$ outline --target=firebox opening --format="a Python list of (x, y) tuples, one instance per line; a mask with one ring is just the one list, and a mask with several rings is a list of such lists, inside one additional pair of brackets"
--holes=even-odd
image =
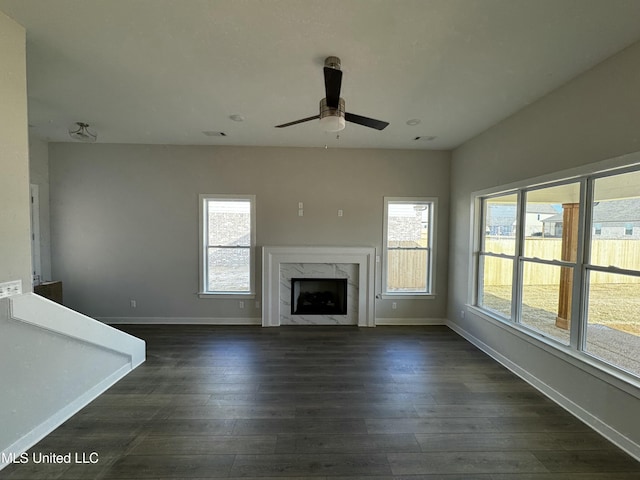
[(291, 313), (301, 315), (345, 315), (347, 312), (347, 278), (291, 278)]

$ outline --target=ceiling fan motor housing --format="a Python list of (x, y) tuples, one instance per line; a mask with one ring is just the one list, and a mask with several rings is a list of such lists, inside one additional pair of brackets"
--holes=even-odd
[(341, 62), (339, 57), (334, 56), (330, 56), (325, 59), (325, 61), (324, 66), (327, 67), (339, 70), (341, 70)]
[(325, 117), (332, 116), (336, 116), (345, 117), (345, 102), (343, 98), (339, 98), (338, 108), (333, 108), (327, 105), (327, 99), (323, 98), (320, 102), (320, 117), (321, 119)]

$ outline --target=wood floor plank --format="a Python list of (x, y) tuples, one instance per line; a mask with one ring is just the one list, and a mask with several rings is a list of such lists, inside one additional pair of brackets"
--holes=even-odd
[(0, 479), (92, 479), (125, 480), (139, 479), (188, 480), (220, 478), (252, 480), (281, 478), (291, 480), (639, 480), (640, 464), (445, 326), (413, 327), (287, 327), (264, 329), (254, 326), (122, 326), (124, 330), (147, 341), (147, 361), (28, 452), (99, 453), (97, 464), (13, 464), (0, 472)]
[(458, 433), (450, 434), (416, 434), (415, 436), (423, 452), (450, 451), (509, 451), (574, 450), (604, 450), (612, 448), (610, 444), (595, 432), (585, 432), (577, 437), (573, 432), (568, 433), (529, 432), (525, 433), (485, 433), (473, 434), (469, 433), (463, 434)]
[(573, 473), (577, 472), (594, 473), (601, 471), (614, 472), (638, 472), (638, 463), (628, 455), (622, 452), (610, 450), (601, 451), (583, 450), (578, 451), (565, 452), (551, 451), (540, 451), (534, 452), (535, 456), (550, 472), (568, 472)]
[(234, 430), (234, 435), (279, 434), (318, 433), (333, 434), (337, 435), (346, 434), (362, 434), (367, 433), (367, 427), (363, 419), (323, 419), (320, 421), (315, 419), (299, 418), (293, 419), (237, 419)]
[(499, 426), (494, 425), (490, 419), (481, 417), (470, 417), (454, 418), (447, 417), (443, 418), (412, 418), (394, 419), (386, 418), (366, 419), (367, 430), (369, 434), (415, 433), (494, 433), (500, 431)]
[(381, 454), (279, 454), (275, 455), (237, 455), (230, 474), (240, 476), (261, 476), (270, 477), (277, 476), (286, 477), (296, 475), (324, 475), (328, 476), (343, 475), (375, 475), (392, 474), (386, 455)]
[(155, 455), (127, 455), (118, 460), (108, 469), (102, 478), (109, 479), (131, 478), (144, 479), (154, 479), (178, 477), (188, 478), (193, 477), (227, 477), (235, 459), (235, 455), (167, 455), (163, 456)]
[(179, 455), (241, 454), (267, 454), (276, 453), (276, 443), (278, 439), (276, 435), (266, 436), (250, 435), (236, 436), (230, 435), (208, 436), (188, 436), (149, 436), (144, 439), (128, 452), (129, 455), (160, 455), (164, 456)]
[(392, 472), (396, 475), (442, 474), (465, 474), (500, 473), (516, 472), (521, 473), (545, 473), (549, 471), (532, 453), (520, 451), (516, 452), (445, 452), (413, 454), (409, 453), (389, 454), (388, 457)]
[(420, 445), (413, 434), (385, 434), (381, 435), (361, 434), (339, 435), (329, 434), (302, 434), (300, 435), (278, 435), (276, 453), (303, 453), (307, 454), (318, 453), (377, 453), (420, 452)]
[(522, 416), (529, 417), (538, 417), (550, 415), (557, 415), (558, 411), (557, 406), (552, 404), (546, 405), (532, 404), (534, 405), (522, 405), (508, 404), (504, 405), (496, 404), (466, 405), (415, 405), (415, 409), (420, 417), (518, 417)]

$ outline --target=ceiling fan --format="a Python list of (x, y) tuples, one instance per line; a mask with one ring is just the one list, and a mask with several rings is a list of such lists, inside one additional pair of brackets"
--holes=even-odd
[(367, 127), (382, 130), (390, 123), (350, 113), (345, 111), (345, 103), (344, 99), (340, 97), (342, 74), (340, 59), (334, 56), (330, 56), (325, 59), (324, 68), (324, 76), (326, 97), (320, 101), (320, 111), (318, 115), (313, 116), (275, 126), (278, 128), (283, 128), (313, 120), (318, 118), (325, 131), (332, 132), (340, 131), (345, 128), (345, 121), (358, 124)]

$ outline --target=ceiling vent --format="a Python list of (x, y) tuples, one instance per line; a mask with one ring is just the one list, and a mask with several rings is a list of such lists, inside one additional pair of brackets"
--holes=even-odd
[(223, 137), (227, 136), (226, 133), (219, 131), (203, 131), (202, 133), (207, 136), (214, 137)]
[(418, 136), (413, 139), (416, 141), (432, 141), (436, 139), (438, 137), (434, 136)]

